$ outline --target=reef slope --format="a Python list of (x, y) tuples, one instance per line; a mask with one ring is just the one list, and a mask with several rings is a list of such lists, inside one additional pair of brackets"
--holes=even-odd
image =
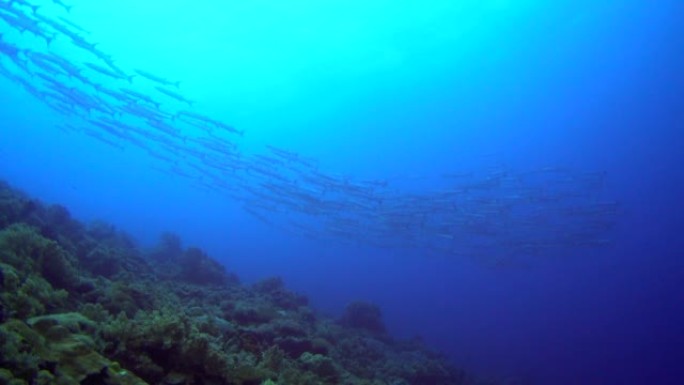
[(374, 305), (362, 302), (350, 304), (342, 318), (335, 320), (320, 315), (310, 308), (305, 297), (287, 290), (281, 278), (271, 278), (253, 285), (242, 285), (237, 277), (199, 248), (183, 248), (179, 236), (164, 233), (158, 246), (151, 250), (141, 250), (129, 236), (104, 222), (83, 223), (73, 219), (65, 206), (44, 204), (0, 181), (0, 384), (156, 384), (165, 385), (358, 384), (367, 385), (438, 384), (473, 384), (473, 380), (416, 341), (397, 341), (386, 332), (379, 309)]

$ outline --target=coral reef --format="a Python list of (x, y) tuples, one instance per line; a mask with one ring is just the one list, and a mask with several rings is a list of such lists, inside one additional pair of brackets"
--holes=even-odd
[(387, 334), (379, 307), (362, 301), (350, 304), (342, 318), (337, 321), (318, 315), (309, 307), (306, 297), (289, 291), (281, 278), (271, 278), (250, 286), (242, 285), (236, 277), (199, 248), (184, 248), (179, 237), (171, 233), (163, 234), (160, 244), (154, 250), (140, 250), (130, 237), (102, 221), (85, 225), (73, 219), (63, 206), (47, 206), (0, 182), (0, 385), (80, 384), (163, 385), (303, 385), (338, 384), (383, 385), (418, 384), (475, 384), (473, 380), (419, 344), (396, 341)]

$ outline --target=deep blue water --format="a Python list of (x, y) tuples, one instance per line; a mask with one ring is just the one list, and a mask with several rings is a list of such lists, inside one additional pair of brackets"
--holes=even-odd
[[(379, 303), (390, 331), (400, 337), (422, 336), (428, 344), (477, 374), (523, 384), (684, 384), (684, 236), (684, 168), (684, 4), (677, 1), (429, 1), (321, 2), (145, 1), (71, 1), (70, 12), (50, 1), (34, 2), (42, 5), (35, 14), (20, 2), (2, 1), (1, 15), (24, 14), (54, 39), (49, 45), (30, 31), (20, 32), (16, 19), (0, 19), (3, 48), (0, 63), (12, 76), (0, 76), (0, 178), (46, 201), (64, 204), (78, 219), (104, 219), (131, 233), (145, 248), (154, 245), (162, 231), (173, 230), (189, 245), (199, 245), (248, 282), (279, 274), (290, 287), (307, 295), (317, 308), (336, 317), (352, 299)], [(44, 80), (34, 52), (59, 55), (82, 70), (92, 81), (114, 90), (122, 87), (153, 96), (164, 109), (193, 111), (244, 130), (244, 136), (213, 129), (238, 149), (247, 171), (221, 180), (241, 191), (232, 194), (188, 165), (191, 159), (208, 171), (206, 158), (164, 148), (155, 140), (135, 134), (169, 160), (160, 160), (132, 141), (105, 134), (111, 146), (84, 133), (103, 112), (74, 106), (85, 101), (69, 98), (65, 114), (49, 109), (45, 92), (69, 93), (71, 88), (109, 100), (93, 87), (63, 74), (50, 75), (61, 87)], [(117, 70), (133, 75), (136, 68), (181, 83), (168, 89), (195, 102), (191, 106), (155, 91), (157, 83), (137, 74), (130, 83), (84, 66), (87, 62), (115, 72), (92, 51), (110, 54)], [(278, 165), (258, 172), (255, 155), (275, 155), (268, 148), (273, 145), (316, 165), (296, 175)], [(348, 189), (371, 180), (373, 202), (320, 209), (324, 199), (359, 202)], [(45, 19), (67, 26), (65, 19), (84, 28), (74, 34), (98, 45), (81, 49)], [(169, 118), (179, 138), (208, 137), (204, 129)], [(141, 123), (118, 111), (109, 118), (130, 124)], [(25, 71), (12, 60), (12, 47), (20, 48), (17, 61), (29, 63)], [(297, 202), (296, 210), (273, 197), (287, 195)], [(25, 84), (34, 85), (44, 100), (31, 96)], [(80, 131), (58, 129), (64, 122), (79, 127)], [(344, 187), (333, 187), (325, 178), (335, 178)], [(254, 212), (276, 225), (267, 225), (247, 210)], [(393, 201), (406, 203), (387, 212)], [(278, 185), (275, 195), (263, 184)], [(141, 129), (163, 135), (148, 125)], [(306, 224), (305, 232), (292, 223)]]

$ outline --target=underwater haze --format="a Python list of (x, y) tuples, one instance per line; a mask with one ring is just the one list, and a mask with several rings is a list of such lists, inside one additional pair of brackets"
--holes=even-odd
[(321, 310), (337, 317), (352, 300), (378, 303), (390, 333), (407, 339), (417, 335), (460, 367), (504, 384), (684, 384), (684, 206), (684, 26), (684, 3), (675, 0), (569, 1), (444, 0), (408, 1), (261, 1), (0, 0), (0, 178), (42, 200), (63, 204), (77, 219), (103, 219), (134, 236), (143, 247), (154, 247), (163, 231), (175, 232), (186, 244), (201, 247), (248, 283), (277, 275)]

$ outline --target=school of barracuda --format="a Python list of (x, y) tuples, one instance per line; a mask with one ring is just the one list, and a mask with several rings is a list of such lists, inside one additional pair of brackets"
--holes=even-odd
[[(137, 148), (149, 154), (159, 170), (187, 180), (197, 187), (209, 190), (240, 202), (246, 211), (261, 221), (297, 234), (321, 240), (339, 240), (382, 247), (411, 248), (445, 255), (481, 257), (490, 260), (513, 256), (555, 255), (582, 247), (601, 247), (610, 243), (610, 236), (620, 210), (618, 202), (601, 200), (605, 176), (603, 172), (582, 172), (556, 167), (520, 172), (500, 165), (482, 173), (439, 175), (439, 190), (413, 192), (396, 188), (396, 180), (361, 180), (322, 171), (315, 160), (286, 149), (270, 146), (261, 155), (241, 151), (240, 141), (243, 131), (195, 110), (193, 101), (182, 94), (180, 83), (141, 69), (124, 69), (117, 66), (116, 60), (87, 38), (90, 33), (68, 19), (71, 7), (60, 0), (38, 4), (24, 0), (1, 0), (0, 5), (0, 73), (63, 117), (57, 128), (86, 135), (119, 149)], [(56, 39), (81, 51), (78, 56), (87, 58), (79, 62), (50, 48)], [(32, 36), (45, 42), (43, 50), (28, 49), (16, 36)], [(45, 5), (62, 8), (63, 17), (47, 17), (40, 12)], [(142, 92), (140, 85), (154, 92)]]

